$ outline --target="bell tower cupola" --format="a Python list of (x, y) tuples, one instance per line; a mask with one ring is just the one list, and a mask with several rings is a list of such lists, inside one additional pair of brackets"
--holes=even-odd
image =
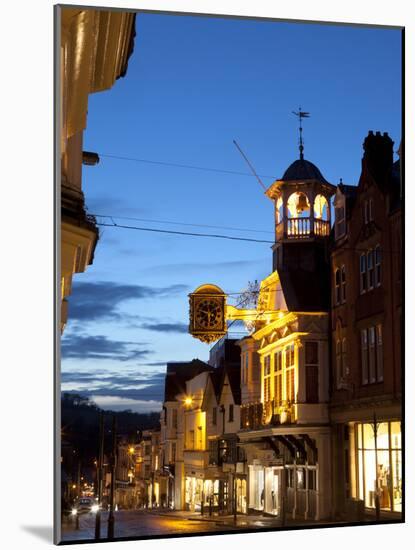
[(266, 195), (274, 202), (275, 224), (275, 243), (273, 247), (273, 271), (284, 272), (303, 272), (307, 279), (307, 272), (325, 271), (328, 265), (327, 256), (327, 248), (331, 227), (330, 200), (337, 188), (325, 179), (317, 166), (304, 158), (304, 146), (303, 142), (301, 120), (310, 114), (302, 112), (300, 107), (299, 113), (295, 113), (298, 117), (300, 122), (299, 159), (295, 160), (286, 170), (281, 178), (276, 180), (266, 191)]

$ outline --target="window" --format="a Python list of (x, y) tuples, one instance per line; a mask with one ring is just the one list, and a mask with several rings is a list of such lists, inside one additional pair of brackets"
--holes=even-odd
[(197, 435), (197, 449), (201, 450), (204, 448), (203, 441), (203, 431), (202, 426), (198, 426)]
[(402, 511), (402, 466), (401, 443), (401, 426), (399, 420), (391, 422), (378, 422), (375, 429), (374, 423), (356, 424), (357, 438), (356, 461), (358, 468), (358, 494), (360, 499), (364, 500), (366, 507), (375, 509), (377, 493), (381, 510)]
[(373, 203), (373, 199), (371, 197), (369, 200), (369, 221), (373, 221), (374, 219)]
[(212, 410), (212, 424), (216, 426), (217, 424), (217, 407), (213, 407)]
[(306, 380), (306, 403), (318, 403), (319, 399), (318, 362), (319, 364), (318, 355), (318, 342), (305, 342), (305, 358)]
[(282, 353), (283, 352), (279, 351), (274, 354), (274, 401), (276, 406), (280, 406), (282, 401)]
[(368, 290), (373, 289), (374, 285), (374, 252), (373, 250), (369, 250), (367, 254), (367, 286)]
[(338, 239), (344, 235), (346, 231), (345, 213), (345, 209), (343, 205), (335, 208), (335, 238)]
[(171, 447), (171, 458), (170, 462), (173, 463), (176, 461), (176, 442), (172, 442)]
[(369, 340), (369, 379), (370, 383), (376, 382), (376, 368), (375, 345), (375, 327), (371, 326), (368, 330)]
[(368, 203), (368, 201), (364, 201), (363, 206), (363, 215), (364, 223), (367, 224), (369, 220)]
[(361, 353), (362, 375), (362, 383), (363, 385), (381, 382), (383, 381), (383, 353), (382, 330), (382, 324), (377, 324), (361, 330)]
[(344, 303), (346, 302), (346, 269), (344, 265), (343, 265), (341, 269), (341, 302)]
[(366, 292), (367, 279), (366, 276), (366, 254), (361, 254), (360, 259), (360, 292), (362, 293)]
[(249, 365), (249, 352), (246, 352), (245, 355), (245, 383), (249, 382), (248, 381)]
[(339, 304), (341, 300), (341, 278), (340, 269), (337, 268), (335, 271), (335, 305)]
[(337, 338), (336, 343), (336, 372), (337, 388), (341, 388), (342, 370), (342, 357), (341, 344), (341, 340)]
[(270, 399), (270, 382), (271, 378), (270, 376), (271, 372), (270, 365), (270, 357), (269, 355), (264, 357), (264, 368), (263, 366), (264, 372), (263, 394), (263, 398), (264, 402), (268, 402)]
[(364, 385), (368, 383), (368, 363), (367, 352), (368, 348), (367, 343), (367, 329), (363, 329), (362, 331), (361, 329), (361, 355), (362, 377), (362, 384), (365, 384)]
[(188, 442), (187, 447), (189, 450), (193, 450), (194, 448), (195, 438), (195, 434), (194, 430), (189, 430), (188, 435)]
[(375, 286), (380, 286), (381, 282), (381, 249), (380, 245), (377, 245), (375, 249)]
[(176, 429), (177, 429), (177, 409), (173, 409), (172, 412), (172, 427)]
[(294, 345), (292, 344), (286, 348), (285, 352), (286, 374), (285, 380), (286, 386), (286, 400), (292, 403), (295, 401), (295, 366)]
[(229, 415), (228, 420), (229, 422), (233, 422), (234, 418), (234, 406), (235, 405), (231, 404), (229, 406)]
[(382, 331), (382, 325), (377, 323), (376, 328), (376, 355), (377, 373), (377, 377), (379, 382), (383, 381), (383, 354)]
[(346, 338), (343, 338), (342, 343), (342, 377), (343, 379), (347, 377), (349, 373), (348, 363), (347, 358), (347, 342)]

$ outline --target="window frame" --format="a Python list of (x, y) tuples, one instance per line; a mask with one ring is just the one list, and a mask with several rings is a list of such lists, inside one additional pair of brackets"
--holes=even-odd
[(334, 297), (335, 305), (339, 305), (341, 302), (341, 273), (340, 268), (337, 267), (334, 272)]
[(359, 259), (359, 267), (360, 279), (359, 277), (360, 285), (360, 294), (364, 294), (367, 290), (367, 260), (366, 253), (361, 253)]
[(342, 264), (341, 268), (340, 279), (340, 283), (341, 287), (340, 294), (341, 303), (345, 303), (346, 301), (346, 268), (345, 264)]
[(380, 244), (378, 244), (374, 249), (374, 281), (375, 287), (377, 287), (381, 286), (382, 268), (381, 266), (382, 262), (382, 252)]

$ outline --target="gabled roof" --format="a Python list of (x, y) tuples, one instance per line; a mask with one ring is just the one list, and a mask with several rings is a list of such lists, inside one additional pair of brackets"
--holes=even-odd
[(231, 391), (233, 396), (234, 402), (237, 406), (241, 404), (241, 387), (240, 380), (241, 364), (237, 365), (229, 365), (224, 367), (224, 371), (221, 384), (221, 393), (222, 391), (224, 382), (227, 374), (229, 382)]
[(204, 362), (198, 359), (191, 360), (193, 361), (172, 363), (167, 363), (165, 382), (165, 390), (164, 401), (175, 401), (177, 394), (182, 393), (186, 391), (186, 382), (201, 373), (204, 372), (213, 370), (211, 366)]

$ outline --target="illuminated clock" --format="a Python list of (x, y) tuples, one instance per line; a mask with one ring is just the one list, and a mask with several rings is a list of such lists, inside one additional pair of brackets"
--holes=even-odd
[(206, 284), (197, 288), (196, 291), (189, 295), (190, 308), (189, 313), (189, 332), (196, 338), (206, 343), (214, 342), (226, 334), (226, 321), (225, 316), (226, 298), (224, 293), (217, 285)]
[(203, 300), (197, 303), (195, 310), (195, 317), (196, 325), (201, 328), (210, 330), (213, 329), (222, 328), (223, 321), (222, 304), (220, 298), (219, 300), (212, 297), (212, 298), (203, 299)]

